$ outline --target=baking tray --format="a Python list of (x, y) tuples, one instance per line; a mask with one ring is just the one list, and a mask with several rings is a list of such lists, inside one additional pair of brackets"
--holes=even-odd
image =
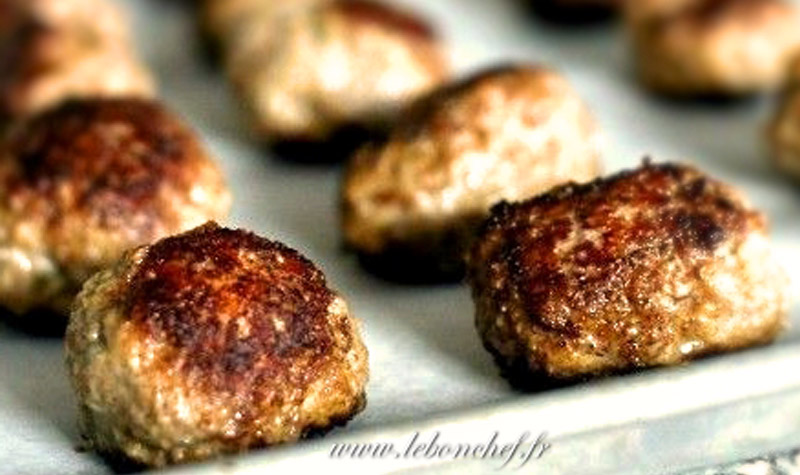
[[(337, 215), (338, 167), (299, 165), (279, 160), (253, 141), (223, 77), (203, 59), (189, 8), (173, 1), (119, 0), (131, 11), (141, 53), (159, 79), (162, 97), (198, 129), (221, 162), (236, 199), (230, 223), (285, 242), (305, 253), (325, 270), (332, 285), (345, 294), (364, 325), (371, 366), (368, 408), (347, 426), (319, 439), (201, 465), (175, 468), (178, 473), (340, 473), (378, 473), (410, 470), (434, 473), (495, 473), (503, 460), (488, 458), (451, 461), (446, 457), (330, 457), (335, 443), (393, 443), (404, 449), (415, 436), (420, 444), (439, 433), (439, 444), (480, 444), (498, 432), (498, 442), (510, 442), (528, 431), (534, 439), (542, 435), (551, 448), (518, 470), (513, 462), (505, 469), (541, 473), (632, 473), (675, 472), (800, 447), (800, 334), (797, 325), (772, 346), (706, 359), (684, 367), (654, 370), (536, 394), (518, 394), (501, 378), (473, 329), (473, 307), (466, 286), (407, 287), (389, 284), (363, 271), (352, 256), (342, 252)], [(590, 105), (606, 132), (606, 171), (636, 166), (643, 156), (693, 161), (709, 172), (744, 189), (771, 218), (776, 247), (792, 276), (794, 295), (800, 294), (800, 189), (773, 170), (764, 151), (763, 130), (772, 108), (769, 98), (730, 104), (678, 104), (652, 99), (633, 82), (625, 39), (618, 25), (576, 29), (543, 24), (521, 10), (512, 0), (407, 0), (394, 2), (414, 7), (436, 22), (450, 46), (456, 70), (462, 73), (493, 64), (518, 60), (546, 63), (563, 71)], [(65, 376), (61, 340), (35, 338), (0, 324), (0, 472), (20, 474), (106, 473), (111, 469), (93, 455), (79, 452), (75, 402)], [(791, 312), (795, 324), (800, 317), (800, 307)]]

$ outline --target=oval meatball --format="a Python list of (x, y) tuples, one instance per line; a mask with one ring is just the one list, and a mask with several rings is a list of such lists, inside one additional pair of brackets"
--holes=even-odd
[(49, 310), (65, 315), (72, 299), (88, 277), (116, 260), (128, 249), (199, 225), (211, 219), (224, 219), (230, 206), (230, 197), (220, 172), (195, 135), (177, 118), (156, 103), (130, 99), (70, 102), (15, 127), (0, 145), (0, 305), (18, 314), (26, 314), (34, 310)]
[(403, 278), (457, 278), (462, 275), (464, 254), (478, 224), (486, 217), (491, 206), (502, 199), (514, 200), (527, 198), (569, 181), (587, 181), (593, 179), (600, 170), (598, 129), (585, 104), (563, 78), (554, 72), (539, 67), (515, 66), (490, 70), (433, 94), (417, 103), (395, 127), (386, 144), (367, 146), (358, 152), (347, 169), (342, 190), (342, 224), (346, 243), (359, 252), (378, 270), (382, 268)]
[(13, 0), (0, 0), (0, 121), (33, 115), (70, 98), (110, 96), (127, 96), (148, 97), (152, 95), (154, 87), (149, 74), (136, 57), (128, 39), (128, 31), (121, 14), (111, 3), (100, 0), (39, 0), (28, 2)]
[(514, 383), (535, 386), (541, 381), (574, 379), (588, 376), (630, 371), (638, 368), (677, 364), (705, 355), (767, 343), (775, 338), (786, 322), (790, 297), (788, 279), (772, 254), (764, 216), (753, 209), (738, 192), (690, 167), (669, 164), (657, 165), (646, 163), (642, 168), (583, 185), (569, 184), (525, 202), (497, 204), (470, 253), (469, 278), (476, 307), (476, 326), (484, 344)]
[(775, 162), (779, 169), (800, 180), (800, 57), (793, 63), (786, 87), (780, 99), (777, 111), (771, 122), (768, 132), (768, 138)]
[(223, 39), (225, 63), (229, 74), (251, 116), (260, 136), (272, 142), (311, 142), (327, 140), (343, 129), (353, 127), (370, 129), (382, 127), (404, 104), (440, 84), (447, 75), (448, 67), (434, 31), (422, 20), (411, 14), (365, 0), (335, 0), (331, 1), (306, 1), (292, 7), (267, 6), (239, 21), (227, 39)]
[(642, 81), (653, 90), (670, 95), (683, 96), (734, 96), (775, 89), (783, 79), (792, 56), (800, 47), (800, 8), (785, 0), (638, 0), (626, 3), (628, 25), (634, 45), (638, 72)]
[(328, 287), (322, 272), (294, 250), (247, 232), (208, 225), (128, 253), (115, 266), (89, 279), (76, 301), (67, 332), (67, 363), (80, 405), (81, 432), (91, 447), (101, 453), (153, 466), (194, 461), (222, 454), (296, 441), (305, 435), (326, 430), (349, 419), (364, 408), (368, 369), (367, 352), (361, 340), (358, 321), (351, 317), (345, 301)]

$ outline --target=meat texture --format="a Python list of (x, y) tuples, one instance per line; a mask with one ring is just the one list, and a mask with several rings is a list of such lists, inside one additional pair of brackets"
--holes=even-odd
[(701, 356), (764, 344), (774, 339), (786, 322), (790, 298), (788, 280), (772, 253), (765, 217), (749, 205), (739, 192), (689, 166), (646, 163), (643, 167), (585, 185), (566, 185), (528, 201), (497, 204), (472, 250), (468, 271), (476, 308), (477, 331), (502, 368), (517, 383), (525, 385), (551, 380), (571, 380), (596, 375), (630, 371), (640, 368), (679, 364)]
[(639, 0), (626, 3), (627, 24), (633, 42), (639, 76), (646, 85), (655, 91), (676, 96), (734, 96), (775, 89), (782, 83), (791, 59), (800, 49), (800, 8), (786, 0)]
[(218, 39), (228, 74), (250, 115), (259, 136), (272, 142), (316, 142), (328, 140), (346, 128), (381, 129), (403, 105), (441, 83), (447, 77), (448, 65), (433, 29), (423, 20), (411, 13), (367, 0), (304, 0), (291, 2), (271, 0), (239, 0), (231, 2), (207, 0), (205, 19), (206, 30)]
[(227, 215), (231, 199), (221, 173), (194, 133), (177, 118), (157, 103), (133, 99), (98, 99), (69, 102), (14, 127), (0, 144), (0, 304), (15, 313), (24, 314), (43, 309), (66, 315), (70, 302), (86, 279), (96, 272), (113, 263), (128, 249), (195, 227), (211, 219), (222, 219)]
[(283, 245), (243, 231), (222, 228), (212, 223), (188, 232), (127, 253), (116, 265), (92, 277), (76, 300), (67, 334), (67, 363), (80, 405), (81, 432), (92, 449), (152, 466), (201, 460), (220, 455), (291, 442), (346, 421), (364, 407), (368, 366), (366, 349), (361, 341), (359, 323), (350, 314), (344, 299), (328, 287), (324, 275), (310, 261)]
[(585, 104), (563, 77), (552, 71), (538, 66), (516, 65), (486, 71), (455, 85), (442, 89), (425, 98), (406, 112), (384, 144), (367, 146), (358, 152), (347, 169), (342, 189), (343, 227), (346, 244), (364, 255), (390, 261), (387, 266), (410, 267), (418, 274), (436, 273), (446, 277), (462, 276), (464, 254), (478, 224), (486, 217), (491, 206), (499, 201), (525, 199), (568, 181), (590, 181), (600, 170), (599, 129)]
[(0, 0), (0, 122), (33, 115), (71, 98), (106, 97), (151, 97), (154, 88), (152, 79), (133, 51), (124, 17), (114, 4), (105, 0)]

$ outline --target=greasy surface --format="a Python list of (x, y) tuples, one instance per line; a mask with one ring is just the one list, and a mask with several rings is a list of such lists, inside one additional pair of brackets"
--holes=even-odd
[(784, 326), (789, 303), (788, 281), (771, 253), (764, 216), (750, 208), (736, 191), (686, 166), (645, 164), (642, 168), (583, 186), (568, 185), (526, 202), (497, 205), (471, 253), (469, 276), (477, 309), (476, 324), (486, 346), (506, 370), (524, 368), (533, 375), (566, 378), (631, 370), (642, 367), (676, 364), (706, 354), (732, 350), (771, 341)]
[(63, 313), (84, 280), (105, 266), (117, 260), (125, 250), (199, 225), (210, 219), (222, 219), (228, 212), (230, 198), (221, 174), (192, 131), (159, 104), (137, 100), (93, 100), (66, 103), (60, 107), (13, 128), (4, 142), (0, 143), (0, 304), (19, 314), (43, 307)]
[(152, 81), (132, 50), (124, 17), (116, 6), (106, 0), (0, 0), (0, 121), (33, 114), (69, 98), (92, 96), (151, 96), (153, 88)]
[(399, 253), (407, 263), (435, 269), (447, 274), (459, 275), (462, 271), (463, 253), (477, 226), (493, 204), (503, 199), (515, 200), (530, 197), (564, 182), (592, 180), (600, 170), (597, 126), (583, 102), (560, 75), (545, 68), (519, 65), (485, 71), (463, 82), (436, 92), (413, 106), (395, 127), (386, 143), (361, 149), (349, 165), (342, 188), (343, 226), (345, 240), (349, 246), (367, 255)]
[(774, 161), (778, 168), (784, 173), (800, 180), (800, 61), (797, 57), (790, 70), (789, 76), (781, 96), (778, 101), (777, 108), (768, 129), (767, 137)]
[(157, 466), (294, 441), (308, 434), (346, 421), (363, 408), (368, 371), (366, 350), (361, 340), (358, 322), (350, 316), (344, 300), (327, 287), (325, 277), (312, 263), (293, 250), (244, 231), (230, 230), (210, 224), (130, 253), (115, 267), (92, 278), (78, 297), (67, 334), (68, 365), (81, 407), (81, 431), (91, 447), (103, 453), (124, 455), (140, 463)]
[(345, 127), (354, 126), (369, 128), (378, 127), (391, 117), (399, 107), (442, 82), (448, 73), (447, 62), (431, 27), (413, 14), (367, 0), (348, 0), (285, 2), (266, 1), (252, 2), (239, 1), (227, 6), (216, 0), (207, 2), (205, 25), (207, 30), (218, 34), (228, 74), (250, 115), (259, 137), (274, 141), (309, 141), (324, 140)]
[(640, 78), (650, 88), (664, 93), (678, 95), (735, 95), (775, 89), (781, 84), (791, 59), (800, 48), (800, 11), (795, 4), (785, 0), (639, 0), (626, 3), (626, 16)]

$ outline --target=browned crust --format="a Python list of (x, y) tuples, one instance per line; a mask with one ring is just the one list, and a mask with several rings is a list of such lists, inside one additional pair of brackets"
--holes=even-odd
[(117, 224), (146, 223), (148, 230), (169, 219), (171, 211), (157, 205), (160, 189), (166, 184), (188, 195), (192, 186), (194, 165), (205, 159), (206, 155), (194, 135), (169, 112), (157, 103), (135, 99), (107, 99), (69, 102), (37, 117), (12, 131), (2, 150), (3, 156), (14, 161), (12, 169), (1, 178), (10, 202), (37, 202), (36, 211), (54, 224), (67, 212), (80, 211), (92, 222), (113, 230)]
[[(618, 297), (614, 293), (615, 287), (636, 278), (632, 273), (640, 269), (636, 260), (655, 258), (662, 248), (675, 249), (680, 259), (710, 258), (719, 244), (750, 229), (764, 230), (765, 226), (763, 215), (743, 209), (721, 193), (720, 185), (690, 169), (669, 164), (659, 165), (647, 164), (642, 170), (624, 173), (586, 185), (567, 185), (526, 203), (517, 205), (502, 203), (495, 207), (488, 225), (489, 231), (501, 228), (508, 242), (507, 251), (513, 279), (521, 292), (528, 314), (536, 316), (543, 327), (573, 336), (582, 322), (571, 317), (581, 316), (586, 318)], [(603, 246), (596, 246), (589, 240), (582, 241), (566, 260), (556, 252), (558, 242), (568, 239), (573, 222), (564, 210), (568, 208), (580, 228), (598, 230), (603, 234)], [(574, 294), (578, 290), (579, 300), (570, 302), (570, 307), (587, 311), (551, 319), (555, 315), (560, 315), (561, 297)], [(580, 282), (571, 282), (562, 270), (565, 266), (585, 269), (591, 277)], [(616, 203), (634, 204), (643, 210), (629, 216), (616, 214)], [(530, 239), (530, 234), (535, 226), (536, 239)], [(628, 260), (627, 265), (615, 265)]]
[[(566, 185), (533, 199), (516, 204), (502, 203), (495, 207), (472, 250), (469, 275), (478, 309), (478, 325), (486, 345), (506, 370), (517, 373), (520, 367), (527, 367), (530, 374), (544, 374), (562, 379), (634, 369), (770, 341), (781, 328), (780, 303), (763, 302), (778, 312), (764, 308), (765, 315), (753, 314), (752, 333), (736, 335), (736, 342), (704, 341), (710, 322), (695, 321), (695, 312), (707, 312), (706, 304), (730, 305), (702, 282), (698, 272), (715, 262), (724, 242), (727, 252), (736, 252), (750, 234), (766, 234), (765, 216), (749, 208), (735, 191), (692, 168), (678, 165), (646, 163), (643, 167), (585, 185)], [(683, 338), (690, 342), (694, 331), (701, 349), (674, 356)], [(590, 361), (595, 355), (607, 355), (603, 367), (588, 362), (584, 373), (577, 369), (583, 360)], [(681, 297), (680, 286), (691, 289), (689, 296)], [(711, 318), (725, 309), (720, 308), (705, 316)], [(731, 312), (745, 311), (743, 307), (731, 308)], [(662, 304), (662, 298), (673, 303)]]
[(348, 328), (332, 329), (328, 322), (328, 308), (334, 297), (321, 271), (297, 252), (279, 243), (270, 241), (248, 232), (226, 229), (210, 224), (184, 234), (163, 240), (150, 247), (130, 281), (130, 289), (125, 300), (126, 314), (150, 338), (167, 343), (174, 349), (173, 358), (164, 359), (165, 369), (177, 361), (180, 369), (188, 375), (200, 374), (205, 385), (214, 390), (253, 395), (272, 392), (287, 379), (293, 388), (304, 386), (315, 379), (314, 373), (322, 361), (333, 351), (333, 331), (349, 332)]

